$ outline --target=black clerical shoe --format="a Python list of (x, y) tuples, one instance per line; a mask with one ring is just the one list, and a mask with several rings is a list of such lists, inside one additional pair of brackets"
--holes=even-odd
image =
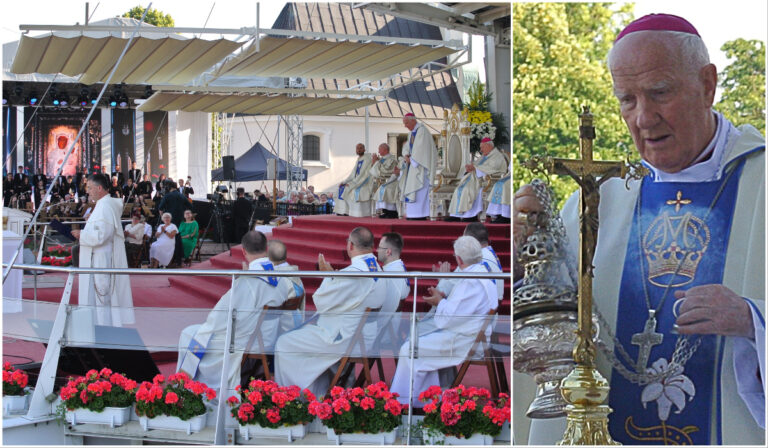
[(444, 220), (444, 221), (449, 222), (457, 222), (461, 221), (461, 218), (456, 217), (452, 216), (447, 216)]

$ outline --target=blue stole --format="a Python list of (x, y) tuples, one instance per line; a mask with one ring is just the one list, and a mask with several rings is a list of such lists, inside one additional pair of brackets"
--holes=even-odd
[[(459, 213), (459, 205), (462, 192), (465, 187), (471, 178), (471, 173), (467, 173), (465, 179), (457, 189), (455, 193), (459, 199), (456, 205), (455, 213)], [(476, 167), (482, 165), (486, 160), (489, 156), (483, 156), (479, 162), (475, 165)]]
[[(410, 134), (409, 145), (409, 154), (412, 158), (412, 150), (415, 139), (415, 136), (417, 132), (419, 127), (415, 126), (413, 130)], [(410, 167), (410, 163), (406, 164), (406, 172), (405, 174), (407, 179), (407, 177)], [(405, 202), (407, 203), (412, 201), (406, 196), (405, 197)]]
[[(670, 362), (678, 335), (671, 332), (676, 319), (673, 312), (675, 290), (687, 290), (695, 286), (722, 283), (728, 241), (740, 174), (743, 166), (744, 157), (733, 161), (720, 180), (700, 183), (664, 182), (653, 183), (648, 176), (643, 180), (631, 227), (621, 284), (616, 336), (626, 350), (633, 363), (637, 361), (639, 346), (631, 343), (632, 335), (643, 332), (649, 314), (644, 292), (646, 288), (652, 308), (658, 307), (668, 283), (670, 285), (665, 302), (656, 315), (656, 332), (663, 334), (663, 343), (652, 347), (646, 368), (651, 368), (661, 357)], [(720, 377), (724, 338), (712, 335), (694, 336), (688, 340), (692, 345), (701, 337), (701, 345), (685, 365), (682, 373), (692, 381), (695, 387), (695, 395), (685, 391), (670, 377), (661, 398), (643, 404), (640, 397), (647, 386), (631, 383), (614, 369), (611, 376), (609, 404), (613, 411), (610, 417), (610, 434), (622, 444), (721, 444), (720, 415)], [(672, 401), (671, 408), (665, 421), (660, 420), (659, 403), (671, 396), (684, 406), (682, 410)], [(616, 348), (615, 356), (627, 365)], [(679, 260), (683, 256), (685, 260), (677, 273)]]
[(361, 168), (364, 161), (365, 160), (361, 160), (357, 162), (356, 167), (355, 176), (358, 176)]
[[(278, 277), (269, 276), (267, 277), (255, 277), (265, 282), (274, 287), (278, 286)], [(260, 264), (264, 271), (273, 271), (274, 268), (271, 262), (264, 262)]]
[[(369, 272), (378, 272), (378, 268), (376, 258), (375, 256), (370, 256), (363, 259), (367, 266), (369, 270)], [(379, 281), (377, 277), (373, 277), (374, 282), (375, 281)]]
[(338, 193), (338, 197), (341, 201), (343, 199), (342, 195), (345, 189), (345, 186), (341, 185), (343, 186), (339, 186)]
[(493, 186), (492, 191), (490, 197), (489, 203), (497, 204), (501, 204), (504, 190), (507, 186), (510, 179), (509, 175), (502, 178)]

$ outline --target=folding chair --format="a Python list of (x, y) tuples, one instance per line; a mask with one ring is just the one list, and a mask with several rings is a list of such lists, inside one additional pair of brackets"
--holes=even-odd
[[(264, 306), (263, 310), (259, 317), (255, 330), (247, 344), (247, 350), (251, 347), (255, 341), (258, 346), (258, 353), (245, 353), (241, 362), (241, 369), (244, 367), (248, 359), (254, 359), (261, 362), (263, 369), (265, 380), (272, 380), (272, 376), (269, 370), (267, 354), (265, 351), (261, 328), (263, 323), (267, 318), (269, 311), (293, 311), (297, 310), (304, 299), (305, 295), (302, 295), (285, 301), (282, 305), (274, 307)], [(269, 315), (268, 320), (279, 319), (279, 315)], [(255, 365), (250, 373), (255, 373), (256, 367)]]
[(203, 237), (202, 230), (200, 230), (198, 236), (197, 244), (193, 249), (191, 253), (189, 258), (187, 258), (185, 262), (187, 267), (190, 267), (193, 260), (199, 262), (201, 261), (201, 255), (200, 253), (203, 242)]
[[(328, 388), (328, 394), (330, 394), (330, 390), (335, 387), (345, 372), (345, 368), (349, 365), (354, 373), (353, 363), (361, 363), (363, 367), (361, 374), (365, 381), (362, 385), (372, 384), (372, 380), (370, 372), (371, 360), (367, 357), (363, 332), (365, 326), (370, 315), (379, 311), (380, 308), (366, 308), (343, 356), (340, 361), (340, 364), (336, 373)], [(351, 356), (356, 345), (360, 346), (360, 356)], [(360, 377), (357, 378), (356, 384), (360, 381)]]
[[(496, 314), (498, 310), (493, 309), (488, 312), (480, 329), (469, 351), (465, 360), (460, 366), (459, 371), (451, 387), (454, 388), (460, 384), (470, 365), (482, 365), (486, 367), (490, 382), (491, 393), (492, 397), (498, 397), (499, 391), (498, 382), (496, 372), (496, 367), (493, 360), (491, 344), (489, 344), (485, 334), (486, 330), (493, 320), (493, 318)], [(475, 353), (481, 348), (482, 359), (477, 359)]]

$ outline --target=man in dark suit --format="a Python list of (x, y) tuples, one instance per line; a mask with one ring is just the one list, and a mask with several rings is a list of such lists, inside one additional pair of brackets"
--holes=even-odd
[(149, 181), (149, 177), (146, 173), (140, 183), (138, 183), (137, 187), (139, 195), (144, 196), (147, 198), (151, 197), (153, 189), (151, 181)]
[(33, 175), (31, 180), (31, 184), (37, 186), (40, 181), (42, 181), (44, 187), (47, 187), (48, 181), (48, 180), (44, 173), (37, 173)]
[(241, 187), (237, 189), (237, 197), (233, 206), (233, 219), (235, 231), (235, 241), (240, 241), (245, 233), (249, 232), (249, 222), (252, 210), (252, 203), (245, 196), (244, 188)]
[(24, 167), (20, 165), (19, 167), (18, 165), (17, 171), (13, 178), (13, 183), (15, 188), (17, 189), (23, 185), (24, 184), (24, 180), (27, 176), (24, 171)]
[(125, 179), (120, 165), (119, 158), (118, 159), (114, 172), (112, 172), (112, 177), (116, 177), (118, 181), (118, 186), (122, 188), (122, 187), (125, 183)]
[(138, 167), (136, 162), (132, 162), (132, 169), (129, 170), (128, 175), (128, 179), (132, 180), (134, 184), (138, 184), (141, 180), (141, 170), (136, 168)]
[(136, 186), (131, 178), (129, 177), (125, 186), (122, 187), (124, 202), (132, 202), (135, 198), (138, 193)]

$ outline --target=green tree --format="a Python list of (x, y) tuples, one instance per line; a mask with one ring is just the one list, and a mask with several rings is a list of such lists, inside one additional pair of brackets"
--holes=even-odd
[[(605, 3), (514, 3), (513, 8), (513, 124), (514, 189), (536, 177), (520, 164), (533, 156), (578, 157), (578, 116), (582, 105), (589, 106), (595, 117), (596, 136), (595, 145), (595, 159), (637, 159), (628, 131), (620, 116), (618, 104), (612, 93), (612, 81), (605, 63), (607, 54), (617, 34), (632, 18), (633, 4), (626, 4), (618, 9), (613, 5)], [(549, 181), (561, 202), (576, 189), (577, 185), (569, 179), (551, 175)]]
[(720, 85), (723, 89), (721, 98), (715, 107), (736, 125), (749, 124), (762, 131), (765, 127), (765, 43), (757, 40), (747, 40), (739, 38), (735, 40), (726, 42), (721, 48), (728, 58), (736, 59), (720, 73)]
[[(166, 14), (156, 9), (150, 9), (145, 17), (144, 22), (159, 27), (174, 27), (174, 21), (170, 14)], [(141, 6), (137, 6), (122, 15), (124, 17), (133, 18), (137, 20), (140, 20), (145, 10), (145, 8)]]

